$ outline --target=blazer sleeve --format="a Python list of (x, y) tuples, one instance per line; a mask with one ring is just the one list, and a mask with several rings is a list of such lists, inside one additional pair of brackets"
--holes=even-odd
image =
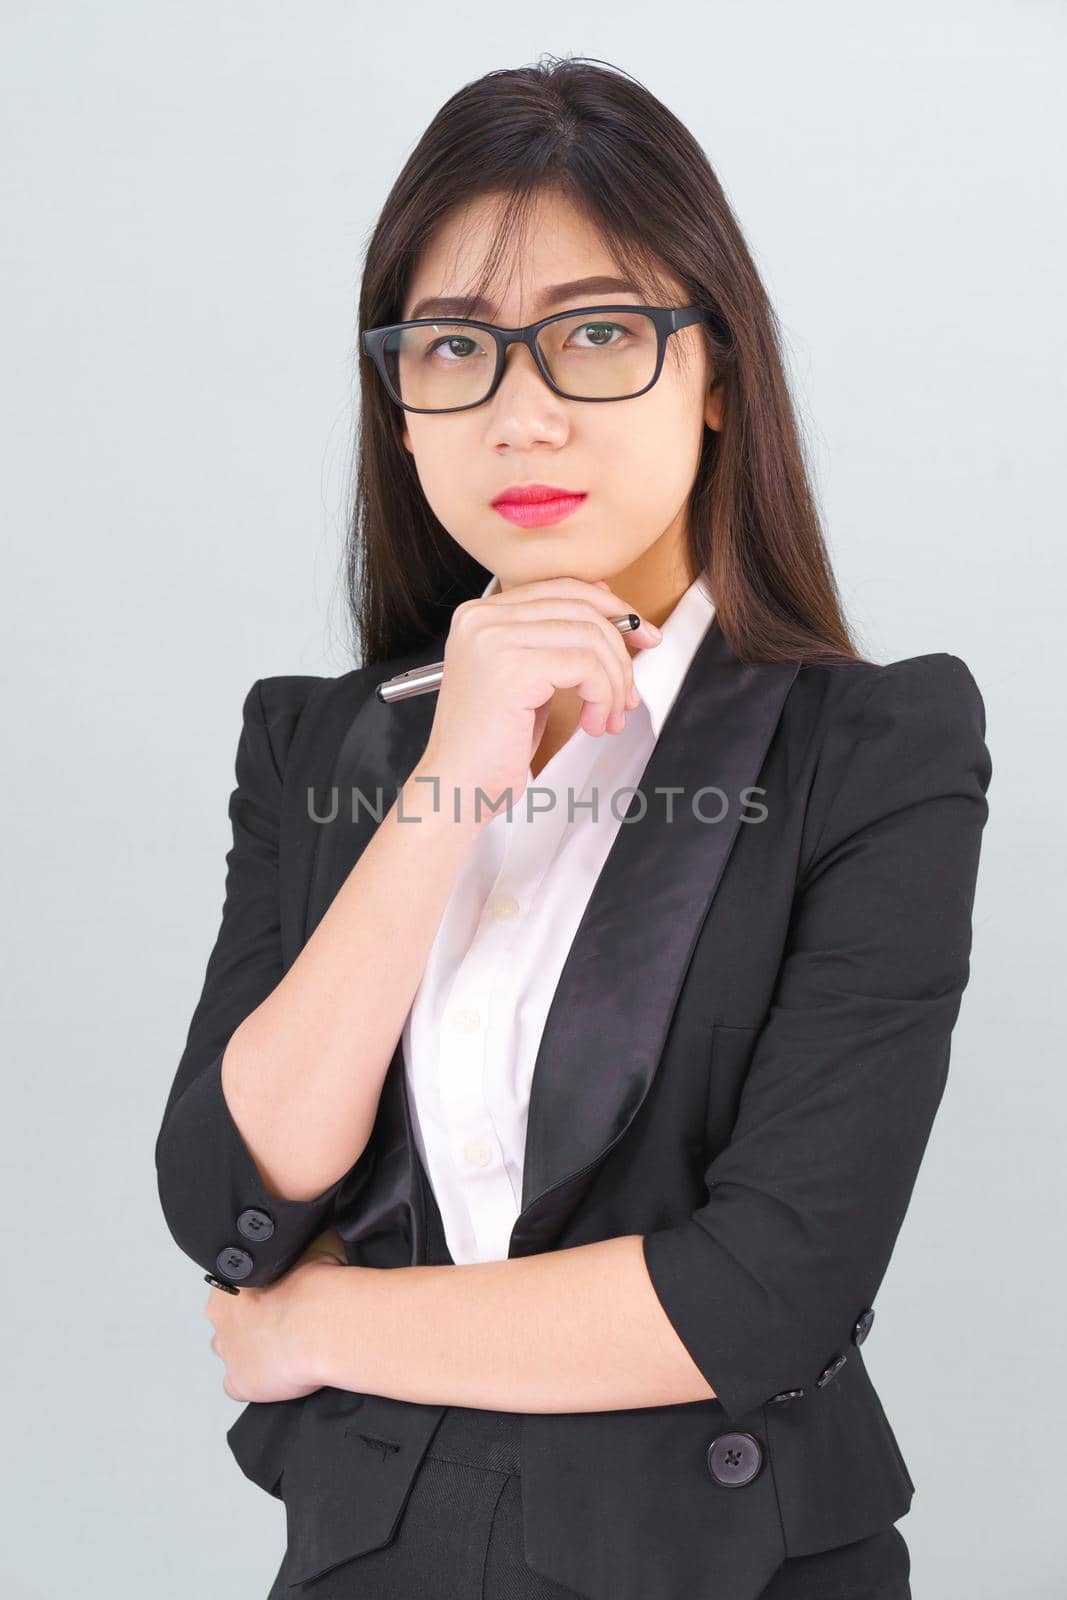
[(242, 1285), (261, 1287), (281, 1277), (299, 1258), (316, 1235), (331, 1225), (335, 1198), (355, 1167), (313, 1199), (291, 1201), (270, 1192), (232, 1117), (222, 1089), (221, 1064), (226, 1045), (239, 1024), (271, 993), (283, 976), (279, 884), (279, 830), (283, 775), (272, 738), (287, 746), (312, 678), (258, 679), (246, 695), (235, 761), (236, 786), (228, 800), (233, 842), (226, 858), (227, 870), (221, 922), (180, 1060), (165, 1106), (155, 1148), (158, 1192), (167, 1224), (178, 1246), (206, 1271)]
[(671, 1323), (733, 1421), (786, 1389), (809, 1388), (837, 1355), (847, 1354), (855, 1320), (871, 1304), (890, 1260), (946, 1081), (952, 1031), (969, 974), (972, 912), (990, 772), (982, 697), (964, 661), (944, 653), (907, 659), (850, 679), (823, 748), (808, 807), (815, 841), (805, 848), (783, 960), (767, 1017), (757, 1037), (731, 1140), (706, 1169), (707, 1202), (682, 1223), (644, 1236), (644, 1256), (653, 1286)]

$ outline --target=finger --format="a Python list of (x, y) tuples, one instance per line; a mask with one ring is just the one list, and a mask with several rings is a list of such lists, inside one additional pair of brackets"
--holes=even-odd
[[(614, 710), (621, 716), (627, 709), (633, 709), (633, 656), (625, 641), (631, 635), (623, 636), (605, 615), (581, 600), (546, 599), (517, 604), (510, 608), (506, 620), (509, 630), (516, 630), (517, 643), (530, 644), (551, 643), (568, 636), (559, 634), (552, 626), (562, 621), (568, 625), (592, 624), (621, 675), (617, 680), (617, 692), (614, 698)], [(490, 628), (505, 620), (503, 612), (492, 613), (480, 626)], [(521, 625), (537, 624), (537, 637), (529, 636)]]
[[(604, 579), (590, 583), (584, 580), (568, 577), (548, 580), (540, 580), (517, 586), (514, 589), (462, 603), (463, 607), (499, 608), (520, 605), (526, 600), (559, 599), (577, 599), (591, 605), (601, 614), (609, 618), (623, 616), (635, 610), (634, 605), (610, 587)], [(658, 640), (660, 634), (646, 619), (642, 618), (642, 628), (625, 637), (640, 645), (648, 644), (652, 639)]]
[[(583, 715), (579, 720), (586, 731), (597, 735), (605, 730), (609, 718), (616, 712), (624, 726), (628, 683), (633, 668), (627, 654), (620, 660), (617, 640), (610, 637), (616, 630), (589, 617), (587, 610), (580, 620), (561, 619), (556, 614), (537, 624), (502, 622), (490, 625), (506, 631), (506, 646), (538, 652), (537, 667), (547, 673), (552, 688), (579, 687), (579, 693), (599, 710), (599, 716)], [(557, 676), (561, 650), (569, 650), (580, 660), (566, 667), (564, 680)], [(590, 677), (590, 694), (579, 686), (590, 671), (590, 658), (595, 659), (601, 671), (595, 681)], [(530, 691), (542, 692), (543, 678), (539, 671), (536, 684), (531, 680)]]
[[(578, 602), (562, 602), (566, 608), (565, 615), (573, 618), (580, 627), (584, 623), (591, 624), (594, 631), (589, 637), (589, 644), (605, 652), (605, 664), (611, 676), (614, 687), (608, 721), (614, 720), (614, 731), (621, 731), (625, 724), (625, 711), (631, 708), (631, 692), (633, 688), (633, 658), (617, 628), (603, 615), (594, 611)], [(575, 643), (580, 640), (576, 632)]]
[(590, 735), (597, 736), (604, 731), (616, 691), (608, 660), (600, 648), (593, 646), (578, 648), (572, 646), (541, 650), (544, 667), (555, 687), (575, 688), (583, 702), (579, 723)]

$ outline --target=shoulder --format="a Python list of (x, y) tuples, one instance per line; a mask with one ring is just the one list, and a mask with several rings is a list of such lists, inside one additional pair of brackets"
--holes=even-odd
[(809, 801), (809, 817), (813, 835), (808, 861), (828, 839), (880, 818), (947, 799), (969, 801), (984, 821), (992, 765), (986, 742), (986, 717), (983, 696), (967, 663), (954, 654), (939, 652), (901, 659), (887, 664), (859, 663), (854, 666), (810, 669), (821, 681), (808, 690), (819, 701), (820, 713)]
[(274, 675), (257, 679), (245, 696), (243, 711), (244, 729), (268, 743), (279, 777), (290, 765), (312, 780), (319, 768), (329, 767), (352, 720), (379, 683), (421, 661), (443, 655), (445, 640), (443, 635), (406, 654), (364, 664), (334, 676), (298, 675)]
[(357, 668), (336, 676), (280, 674), (256, 678), (243, 698), (240, 746), (246, 763), (251, 762), (263, 774), (279, 784), (298, 747), (314, 746), (326, 726), (351, 715), (369, 689), (368, 668)]
[(892, 736), (893, 730), (910, 737), (941, 733), (984, 738), (986, 727), (985, 703), (971, 669), (959, 656), (939, 651), (883, 664), (861, 662), (834, 667), (802, 667), (799, 678), (809, 680), (808, 691), (819, 702), (823, 735), (837, 741)]

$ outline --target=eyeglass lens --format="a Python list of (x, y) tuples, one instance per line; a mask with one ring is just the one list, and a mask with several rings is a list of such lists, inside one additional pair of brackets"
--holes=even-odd
[[(588, 314), (555, 320), (541, 329), (536, 341), (546, 367), (557, 387), (571, 397), (591, 399), (623, 398), (643, 390), (651, 381), (656, 367), (658, 341), (655, 323), (645, 315), (613, 312), (602, 317)], [(465, 325), (437, 322), (423, 325), (405, 325), (387, 336), (382, 347), (385, 364), (395, 391), (406, 405), (431, 410), (476, 404), (488, 395), (496, 367), (497, 351), (493, 336), (483, 330)]]

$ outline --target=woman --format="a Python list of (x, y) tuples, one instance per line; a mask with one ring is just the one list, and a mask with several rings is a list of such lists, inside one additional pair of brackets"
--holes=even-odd
[[(624, 74), (572, 58), (481, 78), (442, 107), (397, 180), (369, 246), (362, 289), (362, 426), (349, 573), (365, 660), (342, 677), (259, 679), (245, 701), (223, 919), (156, 1144), (160, 1194), (171, 1232), (213, 1283), (207, 1309), (229, 1394), (248, 1403), (227, 1437), (244, 1472), (286, 1504), (288, 1546), (271, 1595), (533, 1597), (898, 1600), (909, 1595), (909, 1551), (897, 1527), (914, 1487), (860, 1354), (944, 1085), (950, 1040), (968, 972), (970, 921), (990, 771), (981, 695), (963, 661), (942, 652), (879, 666), (859, 656), (842, 617), (799, 446), (772, 311), (723, 192), (693, 138), (651, 94)], [(390, 702), (375, 692), (387, 678), (444, 659), (439, 690)]]

